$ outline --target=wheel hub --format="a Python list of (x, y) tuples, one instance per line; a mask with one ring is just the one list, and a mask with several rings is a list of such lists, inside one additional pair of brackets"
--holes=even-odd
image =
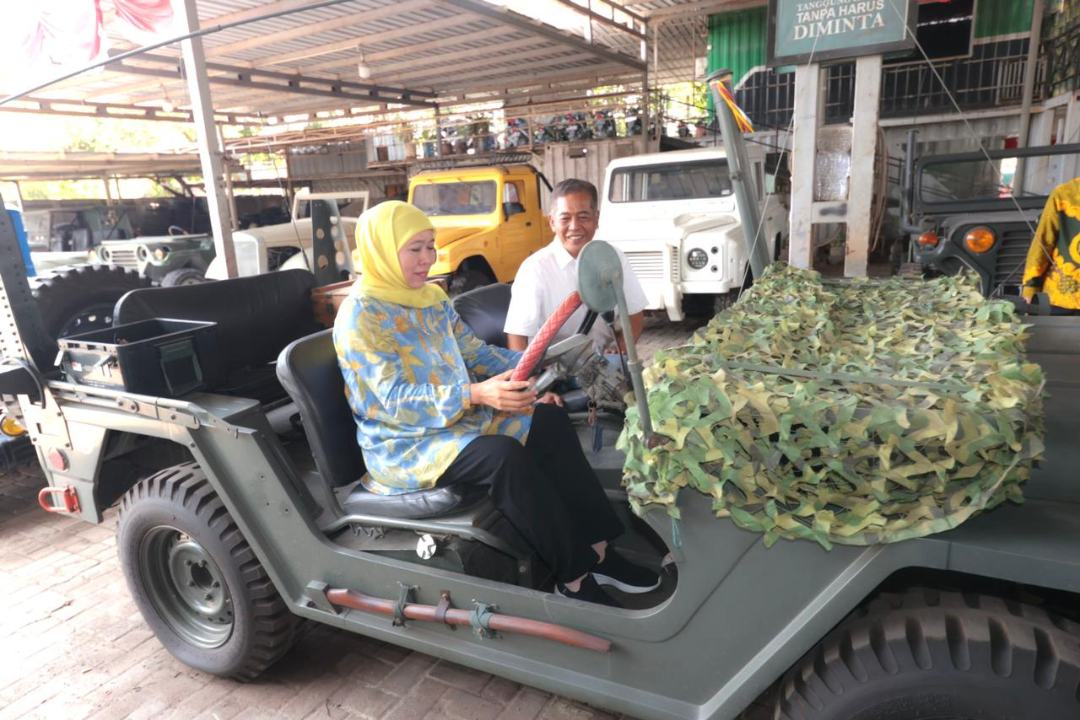
[(233, 621), (232, 601), (222, 572), (207, 551), (191, 537), (172, 527), (162, 526), (153, 529), (144, 537), (140, 550), (140, 570), (149, 599), (164, 621), (187, 642), (202, 648), (218, 647), (225, 643), (232, 633)]

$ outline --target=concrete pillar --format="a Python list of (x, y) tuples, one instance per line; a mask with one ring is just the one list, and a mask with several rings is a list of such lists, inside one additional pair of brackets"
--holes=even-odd
[[(238, 277), (228, 207), (228, 198), (224, 185), (223, 154), (218, 143), (206, 67), (206, 61), (201, 38), (197, 37), (182, 41), (183, 58), (196, 133), (200, 151), (200, 157), (216, 254), (224, 261), (227, 277), (232, 278)], [(189, 33), (199, 29), (199, 22), (195, 0), (172, 0), (180, 32)]]
[(863, 277), (867, 275), (868, 255), (872, 229), (871, 216), (875, 184), (875, 158), (878, 136), (878, 117), (879, 113), (882, 59), (880, 55), (872, 55), (857, 58), (856, 71), (850, 178), (847, 213), (847, 233), (845, 261), (845, 277)]
[[(1049, 156), (1031, 158), (1027, 160), (1022, 191), (1027, 194), (1047, 194), (1058, 183), (1048, 182), (1050, 175)], [(1051, 145), (1055, 112), (1051, 109), (1038, 113), (1030, 120), (1029, 135), (1029, 146), (1034, 147)]]
[(816, 151), (819, 111), (822, 95), (820, 66), (816, 63), (797, 67), (795, 79), (794, 126), (792, 139), (791, 200), (789, 219), (790, 238), (789, 243), (789, 263), (796, 267), (807, 269), (812, 268), (813, 252), (813, 224), (812, 220), (815, 182)]
[[(1073, 90), (1067, 106), (1064, 134), (1064, 140), (1059, 138), (1058, 143), (1073, 143), (1080, 142), (1080, 94)], [(1074, 155), (1063, 161), (1061, 183), (1080, 177), (1080, 163)]]

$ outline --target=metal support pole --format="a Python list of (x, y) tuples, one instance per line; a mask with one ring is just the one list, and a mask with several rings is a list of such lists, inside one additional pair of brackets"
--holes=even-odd
[[(440, 108), (436, 105), (434, 112), (436, 143), (436, 158), (442, 158), (442, 146), (443, 142), (442, 133), (442, 128), (440, 120)], [(530, 146), (532, 141), (532, 131), (530, 126)]]
[(795, 78), (794, 127), (792, 139), (791, 202), (789, 221), (790, 232), (789, 251), (789, 263), (796, 267), (810, 269), (813, 263), (813, 212), (818, 122), (818, 110), (821, 93), (820, 65), (813, 63), (806, 66), (797, 66)]
[(713, 100), (723, 140), (727, 160), (739, 210), (746, 255), (754, 278), (760, 278), (771, 261), (769, 250), (761, 220), (760, 207), (746, 150), (745, 140), (732, 111), (719, 92), (718, 83), (723, 83), (728, 92), (732, 92), (730, 70), (722, 69), (709, 74), (707, 80), (713, 95)]
[[(1041, 38), (1041, 30), (1044, 11), (1044, 0), (1034, 0), (1033, 7), (1032, 23), (1025, 69), (1020, 124), (1017, 145), (1019, 149), (1028, 147), (1030, 118)], [(1013, 195), (1019, 198), (1023, 193), (1026, 164), (1026, 158), (1018, 158), (1013, 180)]]
[(871, 215), (875, 183), (875, 159), (878, 136), (878, 120), (882, 67), (882, 55), (860, 56), (856, 61), (855, 91), (849, 191), (848, 195), (846, 252), (845, 257), (845, 277), (865, 277), (867, 273), (869, 247), (872, 239)]
[[(233, 232), (239, 230), (239, 222), (232, 175), (232, 171), (228, 163), (225, 154), (225, 145), (223, 133), (223, 125), (217, 124), (217, 131), (218, 147), (221, 151), (225, 159), (224, 166), (224, 178), (230, 217), (230, 227)], [(286, 165), (288, 169), (288, 163)]]
[[(200, 150), (200, 157), (216, 254), (224, 261), (227, 277), (234, 278), (238, 275), (227, 202), (227, 196), (223, 183), (223, 154), (218, 146), (204, 52), (201, 38), (193, 37), (182, 42), (184, 65), (187, 76), (193, 118)], [(199, 22), (195, 0), (172, 0), (183, 31), (192, 32), (198, 29)]]

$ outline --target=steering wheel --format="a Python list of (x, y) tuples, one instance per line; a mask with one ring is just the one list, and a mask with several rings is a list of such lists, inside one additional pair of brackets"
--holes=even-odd
[(574, 291), (564, 300), (546, 321), (538, 333), (529, 344), (511, 376), (511, 380), (518, 381), (527, 380), (534, 372), (543, 358), (554, 336), (570, 317), (582, 305), (582, 300), (578, 292)]

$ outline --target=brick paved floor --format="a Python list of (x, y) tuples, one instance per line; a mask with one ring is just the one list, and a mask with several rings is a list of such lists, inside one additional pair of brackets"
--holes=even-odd
[[(564, 698), (421, 654), (313, 623), (305, 624), (306, 632), (285, 658), (255, 683), (245, 685), (204, 675), (172, 659), (145, 625), (128, 593), (116, 555), (114, 509), (99, 526), (45, 513), (37, 508), (36, 493), (44, 483), (38, 467), (29, 465), (0, 475), (0, 718), (216, 718), (339, 718), (360, 717), (412, 720), (420, 718), (586, 720), (613, 716)], [(697, 325), (649, 318), (641, 354), (681, 343)]]

